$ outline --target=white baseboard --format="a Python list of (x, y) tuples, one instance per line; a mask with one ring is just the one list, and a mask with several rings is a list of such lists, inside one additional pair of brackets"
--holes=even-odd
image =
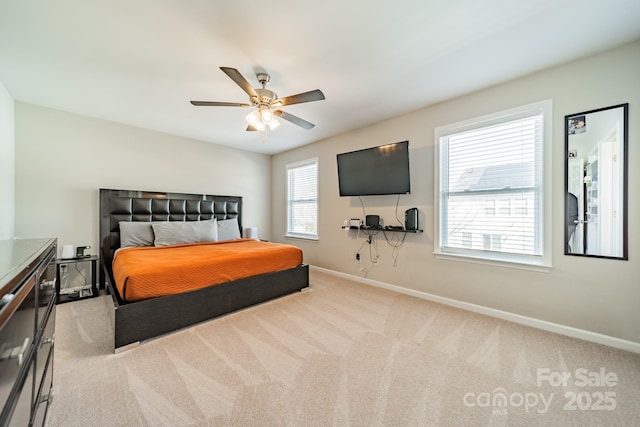
[(640, 343), (626, 340), (590, 331), (538, 319), (457, 300), (397, 286), (386, 283), (336, 271), (310, 265), (311, 269), (358, 282), (416, 297), (454, 307), (523, 325), (568, 336), (640, 354)]

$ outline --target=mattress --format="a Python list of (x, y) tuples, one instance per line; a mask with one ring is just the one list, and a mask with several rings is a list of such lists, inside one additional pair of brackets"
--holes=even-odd
[(238, 239), (229, 241), (185, 244), (158, 247), (152, 246), (125, 248), (119, 249), (115, 254), (112, 267), (117, 290), (124, 301), (131, 302), (171, 295), (272, 272), (280, 271), (300, 266), (303, 260), (302, 251), (295, 246), (247, 239)]

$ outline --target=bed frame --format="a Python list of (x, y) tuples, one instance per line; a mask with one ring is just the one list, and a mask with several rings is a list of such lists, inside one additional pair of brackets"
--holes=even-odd
[(304, 264), (292, 269), (261, 275), (174, 295), (133, 302), (125, 302), (118, 293), (113, 277), (112, 262), (114, 253), (120, 246), (119, 221), (196, 221), (216, 218), (220, 220), (237, 218), (242, 234), (242, 197), (107, 189), (100, 189), (100, 201), (101, 283), (105, 283), (108, 292), (112, 295), (114, 305), (113, 316), (115, 353), (141, 341), (161, 335), (244, 308), (301, 290), (309, 286), (308, 266)]

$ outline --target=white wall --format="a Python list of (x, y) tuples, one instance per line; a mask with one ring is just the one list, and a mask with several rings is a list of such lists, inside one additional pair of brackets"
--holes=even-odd
[(14, 165), (15, 151), (14, 147), (15, 143), (14, 130), (14, 100), (8, 92), (2, 82), (0, 82), (0, 239), (8, 239), (13, 237), (14, 233), (14, 211), (15, 199), (14, 195), (15, 169)]
[(16, 131), (16, 234), (21, 237), (58, 237), (59, 249), (65, 244), (93, 246), (91, 253), (96, 255), (99, 241), (99, 188), (108, 188), (243, 196), (243, 225), (259, 227), (261, 237), (269, 238), (270, 226), (270, 157), (217, 145), (17, 102), (15, 108)]
[[(640, 285), (640, 229), (634, 215), (640, 210), (640, 194), (634, 188), (640, 180), (640, 168), (636, 167), (640, 154), (638, 139), (640, 132), (640, 41), (632, 44), (436, 105), (363, 129), (274, 156), (272, 161), (273, 187), (273, 241), (292, 242), (303, 248), (306, 263), (347, 274), (355, 275), (417, 291), (530, 317), (640, 343)], [(552, 181), (548, 189), (552, 192), (552, 230), (553, 270), (548, 273), (521, 270), (438, 259), (433, 256), (434, 218), (434, 128), (445, 125), (549, 98), (553, 100), (552, 163)], [(564, 255), (563, 234), (564, 204), (564, 116), (571, 114), (626, 102), (630, 103), (629, 132), (629, 261), (586, 258)], [(398, 254), (397, 267), (393, 266), (392, 251), (383, 238), (378, 240), (378, 251), (381, 255), (380, 265), (366, 274), (360, 270), (353, 255), (364, 241), (339, 229), (345, 218), (364, 217), (358, 198), (339, 198), (335, 155), (339, 153), (398, 141), (410, 139), (412, 194), (400, 198), (399, 217), (403, 220), (405, 208), (416, 207), (420, 210), (419, 226), (426, 232), (418, 235), (408, 235)], [(285, 163), (318, 156), (320, 160), (319, 221), (319, 241), (313, 242), (284, 238), (286, 223), (286, 186)], [(395, 217), (396, 196), (363, 197), (367, 214), (380, 214), (389, 224)], [(362, 251), (367, 259), (368, 253), (366, 244)]]

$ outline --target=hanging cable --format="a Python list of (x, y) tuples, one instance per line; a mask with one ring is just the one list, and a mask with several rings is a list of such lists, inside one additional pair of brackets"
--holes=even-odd
[(387, 232), (383, 230), (383, 234), (387, 243), (392, 247), (392, 251), (393, 267), (397, 267), (397, 260), (399, 249), (403, 244), (406, 238), (407, 233), (402, 233), (402, 238), (400, 239), (397, 232), (392, 232), (392, 236), (390, 240), (388, 236), (387, 237)]
[(398, 208), (400, 196), (401, 195), (397, 195), (397, 198), (395, 210), (395, 215), (396, 219), (401, 226), (403, 225), (403, 223), (398, 217)]
[(366, 213), (365, 209), (364, 204), (361, 197), (359, 195), (358, 198), (361, 204), (363, 212), (363, 222), (366, 218)]

